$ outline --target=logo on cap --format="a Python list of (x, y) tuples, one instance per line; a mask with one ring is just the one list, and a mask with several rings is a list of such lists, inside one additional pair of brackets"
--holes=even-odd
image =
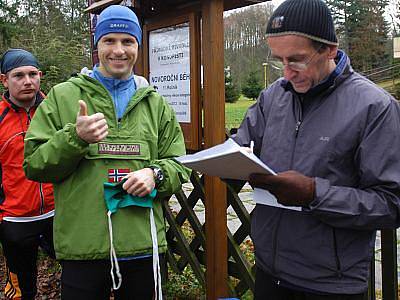
[(121, 23), (112, 23), (108, 26), (110, 26), (110, 28), (115, 28), (124, 29), (128, 29), (129, 26), (127, 24)]
[(282, 27), (283, 26), (284, 16), (277, 16), (279, 17), (275, 17), (272, 21), (271, 28), (273, 29), (277, 29)]

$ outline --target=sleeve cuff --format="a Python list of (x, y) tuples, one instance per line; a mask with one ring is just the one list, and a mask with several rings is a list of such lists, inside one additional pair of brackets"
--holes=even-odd
[(71, 139), (74, 143), (83, 148), (88, 147), (89, 145), (89, 143), (88, 143), (79, 137), (76, 131), (76, 127), (75, 124), (72, 124), (70, 132)]
[(317, 177), (315, 177), (315, 195), (313, 201), (311, 201), (309, 205), (309, 209), (314, 209), (319, 206), (320, 203), (327, 193), (330, 187), (330, 184), (329, 180)]

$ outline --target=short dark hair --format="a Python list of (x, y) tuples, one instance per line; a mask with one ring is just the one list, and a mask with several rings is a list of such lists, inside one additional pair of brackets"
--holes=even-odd
[(312, 44), (312, 47), (316, 50), (325, 50), (329, 45), (325, 43), (318, 41), (310, 39)]

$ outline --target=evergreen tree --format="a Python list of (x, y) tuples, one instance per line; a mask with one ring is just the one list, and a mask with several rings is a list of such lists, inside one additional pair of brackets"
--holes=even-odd
[(37, 58), (40, 64), (40, 68), (44, 75), (42, 87), (46, 93), (54, 85), (68, 79), (72, 73), (77, 73), (83, 66), (90, 66), (90, 38), (88, 22), (88, 15), (84, 13), (84, 9), (87, 5), (87, 0), (31, 0), (9, 1), (0, 0), (0, 55), (8, 48), (23, 48), (33, 53)]
[(242, 93), (247, 97), (251, 99), (256, 99), (263, 88), (258, 78), (257, 77), (257, 72), (253, 71), (250, 71), (250, 72), (243, 88), (242, 89)]
[(50, 90), (54, 83), (54, 82), (58, 82), (60, 77), (60, 71), (58, 67), (54, 66), (50, 66), (50, 67), (46, 72), (46, 74), (42, 77), (41, 82), (41, 90), (45, 92), (46, 94)]
[(17, 1), (13, 1), (10, 3), (6, 1), (0, 0), (0, 54), (12, 46), (11, 45), (14, 36), (15, 36), (20, 32), (20, 28), (17, 26), (18, 14), (18, 6)]
[(344, 49), (351, 58), (353, 67), (358, 71), (366, 71), (370, 69), (390, 63), (390, 54), (387, 48), (389, 30), (389, 26), (384, 16), (385, 9), (388, 5), (388, 0), (327, 0), (327, 3), (331, 8), (336, 25), (341, 47)]
[(238, 100), (239, 96), (239, 92), (235, 84), (233, 83), (231, 75), (229, 71), (225, 69), (225, 102), (232, 103), (236, 102)]

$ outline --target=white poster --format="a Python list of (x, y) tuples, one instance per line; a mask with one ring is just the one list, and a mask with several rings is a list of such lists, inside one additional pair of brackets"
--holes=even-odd
[(395, 37), (393, 38), (394, 46), (394, 58), (400, 58), (400, 37)]
[(185, 23), (179, 25), (151, 31), (149, 37), (149, 73), (150, 84), (154, 86), (159, 93), (164, 96), (175, 112), (179, 122), (186, 123), (190, 123), (190, 53), (189, 24)]

